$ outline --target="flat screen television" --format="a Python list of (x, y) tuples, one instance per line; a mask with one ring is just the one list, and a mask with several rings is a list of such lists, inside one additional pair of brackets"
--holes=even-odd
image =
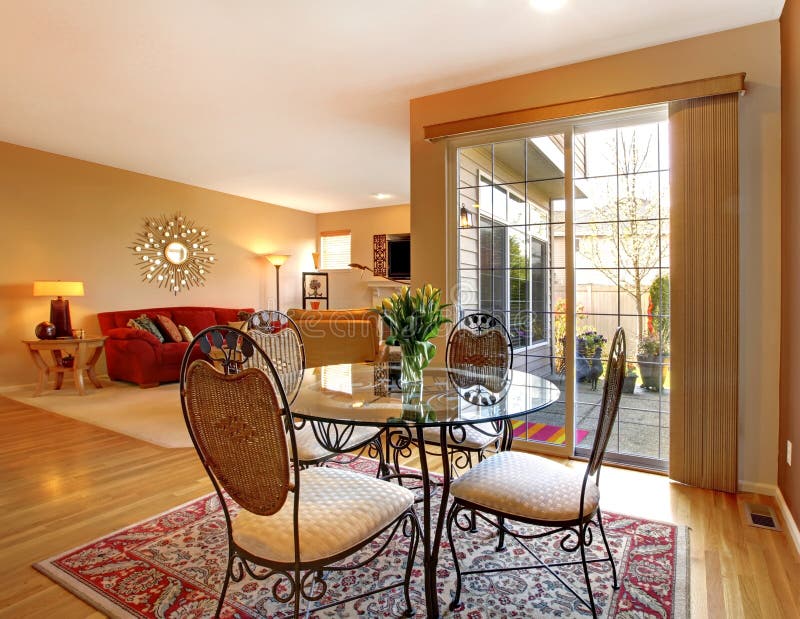
[(387, 239), (387, 274), (390, 279), (410, 280), (410, 270), (411, 266), (410, 259), (410, 250), (411, 252), (410, 238), (402, 238), (400, 239)]

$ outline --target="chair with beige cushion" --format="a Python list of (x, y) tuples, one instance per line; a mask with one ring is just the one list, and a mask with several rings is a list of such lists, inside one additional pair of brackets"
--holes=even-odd
[[(271, 590), (278, 601), (291, 604), (294, 617), (299, 617), (303, 600), (312, 605), (322, 599), (328, 588), (324, 573), (357, 569), (375, 559), (393, 539), (406, 540), (409, 549), (396, 579), (382, 587), (365, 586), (367, 592), (307, 609), (312, 612), (397, 587), (403, 587), (407, 615), (412, 614), (409, 585), (420, 529), (413, 507), (415, 495), (404, 487), (351, 471), (326, 467), (303, 469), (295, 454), (299, 452), (293, 424), (285, 422), (292, 412), (276, 368), (254, 338), (233, 328), (218, 326), (203, 330), (193, 340), (182, 362), (180, 388), (183, 413), (192, 441), (218, 495), (226, 523), (228, 547), (225, 575), (215, 617), (221, 614), (229, 581), (241, 581), (247, 574), (259, 580), (272, 580)], [(380, 549), (364, 561), (361, 553), (355, 563), (346, 559), (378, 538)]]
[(296, 397), (302, 383), (305, 366), (305, 351), (303, 343), (296, 326), (290, 318), (281, 312), (269, 310), (258, 310), (252, 314), (244, 324), (241, 329), (248, 332), (265, 351), (280, 377), (288, 398), (291, 404)]
[[(251, 315), (245, 325), (245, 329), (266, 353), (280, 377), (290, 403), (293, 403), (301, 386), (305, 368), (305, 348), (296, 323), (288, 315), (272, 310), (259, 310)], [(322, 447), (310, 423), (295, 422), (295, 435), (299, 459), (301, 466), (320, 465), (337, 454)], [(368, 447), (371, 454), (381, 459), (380, 470), (384, 470), (383, 461), (383, 452), (380, 441), (380, 430), (367, 426), (354, 426), (339, 434), (341, 451), (354, 451)], [(249, 364), (259, 363), (259, 358), (255, 356), (250, 359)]]
[[(544, 568), (564, 584), (597, 618), (598, 612), (592, 593), (588, 564), (610, 562), (614, 589), (618, 588), (616, 569), (603, 526), (599, 502), (599, 474), (606, 447), (616, 419), (624, 378), (626, 349), (624, 332), (620, 326), (615, 333), (606, 369), (603, 397), (592, 450), (586, 469), (582, 474), (564, 465), (530, 453), (505, 451), (485, 459), (453, 482), (450, 488), (453, 501), (447, 515), (447, 530), (456, 570), (456, 588), (450, 609), (459, 607), (462, 578), (467, 575), (492, 573), (504, 569), (480, 570), (462, 571), (453, 534), (455, 526), (466, 533), (473, 529), (474, 514), (499, 531), (498, 551), (503, 548), (505, 534), (511, 535), (535, 560), (533, 564), (521, 566), (508, 566), (507, 570), (527, 570)], [(559, 546), (566, 552), (580, 552), (580, 560), (559, 560), (547, 566), (524, 540), (540, 539), (554, 534), (564, 535)], [(588, 593), (588, 601), (579, 595), (554, 568), (581, 565)], [(599, 529), (605, 548), (605, 556), (587, 559), (587, 549), (593, 541), (591, 526)], [(545, 531), (523, 534), (508, 525), (509, 520), (513, 522), (544, 527)]]
[[(446, 361), (449, 379), (465, 399), (480, 398), (482, 394), (499, 394), (507, 385), (507, 379), (513, 363), (513, 352), (510, 335), (500, 320), (486, 313), (471, 313), (460, 319), (454, 326), (448, 339), (446, 350)], [(474, 455), (479, 463), (490, 449), (497, 450), (502, 439), (503, 425), (488, 422), (471, 425), (455, 426), (448, 431), (447, 441), (452, 471), (454, 475), (460, 470), (472, 467)], [(436, 428), (426, 428), (423, 433), (427, 445), (440, 445), (440, 433)]]

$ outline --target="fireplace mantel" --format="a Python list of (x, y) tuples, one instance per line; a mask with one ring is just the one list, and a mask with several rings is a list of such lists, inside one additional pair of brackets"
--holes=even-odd
[(392, 295), (392, 293), (399, 292), (403, 285), (403, 284), (391, 281), (381, 278), (374, 278), (364, 282), (371, 291), (372, 293), (372, 307), (379, 305), (384, 298)]

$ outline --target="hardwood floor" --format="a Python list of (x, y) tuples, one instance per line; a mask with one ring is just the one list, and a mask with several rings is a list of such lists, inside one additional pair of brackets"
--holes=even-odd
[[(32, 563), (168, 509), (213, 490), (193, 450), (163, 448), (22, 404), (0, 396), (0, 484), (0, 530), (3, 534), (0, 568), (0, 617), (98, 617), (103, 616), (32, 568)], [(773, 502), (771, 498), (748, 494), (731, 495), (688, 487), (670, 482), (666, 477), (605, 466), (602, 475), (603, 509), (690, 526), (691, 579), (690, 590), (692, 617), (800, 618), (800, 560), (786, 534), (744, 526), (741, 507), (743, 502)], [(419, 463), (413, 457), (407, 463), (413, 467)]]

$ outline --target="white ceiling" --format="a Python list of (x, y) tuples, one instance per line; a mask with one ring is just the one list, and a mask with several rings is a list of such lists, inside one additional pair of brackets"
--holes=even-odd
[[(779, 18), (784, 0), (571, 0), (556, 14), (541, 14), (527, 0), (99, 0), (0, 0), (0, 140), (308, 211), (323, 212), (409, 202), (409, 98), (660, 43)], [(370, 196), (378, 191), (392, 195), (382, 203)]]

